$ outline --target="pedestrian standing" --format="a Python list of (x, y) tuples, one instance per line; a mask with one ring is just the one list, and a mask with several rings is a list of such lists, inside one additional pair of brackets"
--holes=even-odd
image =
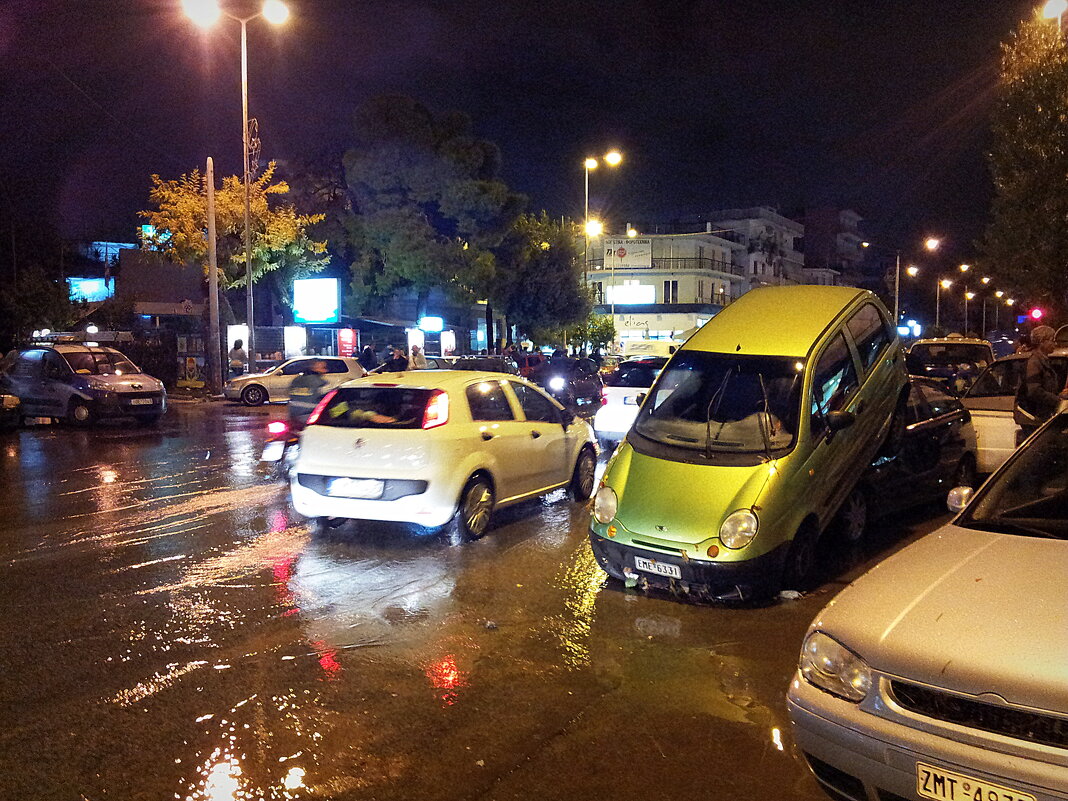
[(1040, 326), (1031, 331), (1030, 342), (1032, 349), (1026, 364), (1024, 378), (1017, 391), (1014, 409), (1014, 419), (1021, 428), (1017, 441), (1017, 445), (1057, 412), (1061, 401), (1066, 395), (1058, 375), (1049, 358), (1056, 345), (1056, 332), (1050, 326)]
[(243, 347), (243, 340), (237, 339), (228, 354), (229, 366), (231, 377), (235, 377), (244, 373), (248, 360), (248, 356)]
[(411, 349), (410, 369), (427, 369), (427, 362), (424, 354), (419, 345), (413, 345)]
[(369, 344), (362, 349), (361, 354), (358, 360), (363, 369), (368, 372), (376, 368), (379, 363), (373, 347)]
[(392, 355), (380, 366), (373, 371), (376, 373), (399, 372), (406, 371), (409, 367), (409, 360), (405, 355), (403, 349), (395, 346), (392, 350)]

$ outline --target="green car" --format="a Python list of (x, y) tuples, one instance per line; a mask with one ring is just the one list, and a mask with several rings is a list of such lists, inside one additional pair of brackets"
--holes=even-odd
[(878, 451), (896, 450), (904, 433), (907, 377), (903, 353), (886, 309), (872, 293), (848, 287), (792, 286), (754, 289), (727, 307), (690, 339), (670, 360), (645, 398), (634, 424), (610, 461), (595, 500), (590, 539), (601, 568), (616, 578), (717, 599), (747, 599), (775, 594), (784, 586), (803, 586), (816, 568), (815, 543), (840, 509), (849, 538), (859, 538), (864, 526), (864, 504), (855, 485)]

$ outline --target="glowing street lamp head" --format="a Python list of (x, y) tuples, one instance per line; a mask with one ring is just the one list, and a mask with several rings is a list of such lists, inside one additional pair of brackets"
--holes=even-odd
[(930, 251), (934, 251), (938, 249), (941, 243), (940, 239), (935, 237), (928, 237), (925, 242), (925, 248)]
[(916, 277), (920, 271), (918, 267), (914, 265), (911, 265), (906, 268), (906, 272), (909, 277)]
[(593, 237), (600, 236), (603, 232), (603, 225), (601, 221), (594, 219), (589, 219), (586, 223), (585, 230), (587, 235)]
[(604, 157), (605, 162), (610, 166), (618, 166), (622, 160), (622, 154), (618, 151), (613, 150), (607, 153)]
[(996, 297), (996, 298), (1000, 299), (1005, 295), (1004, 291), (1000, 290), (998, 290), (994, 293)]
[(962, 273), (966, 273), (971, 267), (971, 265), (967, 264), (961, 264), (959, 269)]
[(584, 164), (585, 169), (590, 170), (596, 169), (599, 165), (597, 159), (591, 157), (585, 159)]
[(871, 243), (867, 241), (862, 241), (861, 243), (861, 247), (864, 248), (869, 248), (871, 245)]
[(941, 288), (945, 289), (949, 289), (952, 285), (953, 281), (949, 279), (941, 279), (940, 284)]
[(210, 27), (218, 21), (221, 15), (221, 10), (216, 0), (181, 0), (184, 13), (197, 25), (205, 28)]
[(975, 295), (975, 293), (970, 291), (965, 293), (965, 298), (969, 301), (974, 299)]
[(981, 282), (985, 285), (989, 284), (991, 280), (992, 279), (988, 276), (984, 276), (981, 280)]
[(626, 234), (627, 234), (628, 238), (634, 238), (638, 236), (638, 231), (632, 227), (628, 227)]
[(1014, 305), (1015, 301), (1013, 298), (1009, 298), (1005, 300), (1006, 305), (1010, 306)]
[(1068, 11), (1068, 0), (1048, 0), (1043, 9), (1043, 16), (1047, 19), (1058, 19)]
[(276, 25), (282, 24), (286, 22), (290, 13), (288, 8), (282, 0), (264, 0), (262, 11), (263, 17), (270, 23)]

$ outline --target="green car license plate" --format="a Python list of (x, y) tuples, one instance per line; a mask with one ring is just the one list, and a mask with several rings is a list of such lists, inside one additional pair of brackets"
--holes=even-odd
[(1037, 801), (1033, 795), (1001, 786), (941, 768), (917, 762), (917, 793), (923, 798), (939, 801)]
[(635, 567), (639, 570), (659, 575), (678, 579), (682, 577), (680, 568), (674, 565), (640, 557), (635, 557)]

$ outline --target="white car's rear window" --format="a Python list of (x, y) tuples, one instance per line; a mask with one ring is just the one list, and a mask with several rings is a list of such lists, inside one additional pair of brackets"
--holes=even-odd
[(376, 428), (405, 429), (422, 428), (425, 410), (433, 390), (398, 387), (348, 387), (337, 390), (317, 420), (317, 425), (348, 428)]

